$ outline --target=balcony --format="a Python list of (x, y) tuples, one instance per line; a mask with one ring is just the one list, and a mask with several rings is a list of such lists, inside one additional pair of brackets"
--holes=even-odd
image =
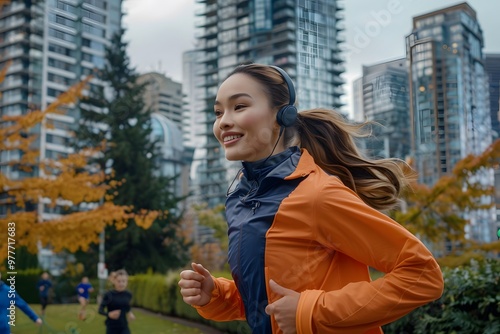
[(274, 1), (274, 8), (280, 8), (287, 7), (295, 9), (296, 5), (296, 2), (293, 0), (276, 0), (278, 1)]
[(212, 17), (207, 17), (204, 19), (195, 22), (195, 26), (198, 28), (208, 27), (214, 25), (216, 25), (218, 21), (218, 16), (210, 16)]
[(200, 9), (195, 10), (195, 16), (201, 16), (206, 15), (204, 16), (209, 16), (209, 14), (213, 14), (216, 13), (217, 9), (217, 3), (212, 3), (214, 4), (207, 5), (203, 8), (198, 8)]
[(287, 21), (285, 22), (275, 26), (273, 29), (273, 32), (279, 32), (283, 30), (290, 30), (295, 31), (296, 29), (296, 25), (294, 22), (290, 21)]

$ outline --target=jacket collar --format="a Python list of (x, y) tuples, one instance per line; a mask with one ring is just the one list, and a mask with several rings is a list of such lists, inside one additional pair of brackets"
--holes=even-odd
[(301, 148), (301, 157), (299, 161), (297, 166), (293, 172), (285, 178), (285, 180), (289, 180), (302, 177), (305, 177), (311, 173), (317, 171), (318, 167), (315, 163), (313, 158), (305, 148)]

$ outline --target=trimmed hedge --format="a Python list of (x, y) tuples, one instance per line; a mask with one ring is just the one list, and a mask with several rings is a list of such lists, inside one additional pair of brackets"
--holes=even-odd
[(153, 274), (146, 274), (129, 276), (128, 289), (133, 295), (132, 305), (134, 306), (146, 309), (163, 314), (191, 320), (197, 322), (205, 324), (228, 333), (241, 334), (252, 333), (246, 322), (241, 321), (221, 322), (210, 321), (201, 317), (195, 309), (183, 301), (177, 283), (179, 278), (177, 272), (165, 275)]
[[(36, 286), (41, 275), (44, 271), (39, 268), (34, 268), (32, 269), (18, 270), (15, 276), (15, 284), (16, 292), (29, 304), (39, 304), (40, 302), (39, 293)], [(58, 277), (51, 277), (52, 287), (49, 293), (49, 303), (53, 303), (57, 304), (62, 303), (77, 303), (77, 295), (76, 286), (80, 283), (79, 278), (69, 277), (63, 275)], [(90, 293), (91, 300), (95, 300), (98, 293), (99, 281), (96, 279), (91, 279), (90, 282), (94, 288), (94, 292)], [(2, 274), (2, 281), (7, 284), (6, 279), (10, 277), (6, 274)]]
[[(16, 270), (17, 274), (15, 276), (15, 287), (16, 291), (27, 303), (32, 304), (40, 303), (38, 291), (36, 287), (38, 281), (42, 272), (42, 269), (27, 269), (23, 270)], [(5, 281), (11, 276), (5, 273), (2, 273), (2, 280), (5, 284), (9, 284)]]
[(421, 307), (399, 320), (383, 327), (385, 334), (403, 334), (407, 333), (418, 334), (432, 333), (479, 334), (489, 334), (500, 333), (500, 260), (489, 259), (480, 261), (472, 260), (468, 266), (443, 270), (445, 289), (441, 299)]

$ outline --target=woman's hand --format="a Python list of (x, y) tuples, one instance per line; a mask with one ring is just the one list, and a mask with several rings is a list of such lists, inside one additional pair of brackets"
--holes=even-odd
[(182, 291), (180, 291), (184, 301), (188, 304), (198, 306), (204, 306), (211, 300), (212, 292), (215, 286), (213, 279), (209, 271), (200, 264), (192, 263), (193, 270), (185, 270), (180, 273), (180, 280), (178, 284)]
[(300, 296), (300, 293), (283, 287), (279, 285), (271, 279), (269, 283), (272, 291), (282, 297), (273, 303), (268, 305), (264, 311), (269, 315), (273, 315), (279, 327), (283, 332), (285, 334), (296, 334), (296, 311)]
[(111, 319), (115, 320), (119, 319), (121, 312), (121, 310), (116, 310), (108, 312), (108, 317)]
[(136, 319), (135, 314), (134, 316), (134, 312), (133, 314), (131, 310), (127, 315), (128, 315), (129, 320), (133, 320), (132, 321)]

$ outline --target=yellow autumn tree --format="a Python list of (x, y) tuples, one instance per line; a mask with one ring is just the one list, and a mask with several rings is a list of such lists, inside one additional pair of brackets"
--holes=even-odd
[[(108, 225), (114, 225), (117, 230), (125, 228), (128, 221), (132, 218), (141, 226), (148, 227), (160, 213), (140, 211), (134, 215), (130, 207), (113, 204), (110, 196), (105, 194), (114, 186), (113, 182), (106, 182), (106, 176), (101, 170), (89, 170), (88, 165), (89, 158), (100, 152), (87, 150), (80, 151), (59, 159), (39, 159), (39, 149), (33, 145), (37, 137), (31, 129), (44, 122), (45, 126), (50, 127), (50, 122), (45, 122), (47, 114), (56, 113), (63, 113), (67, 106), (74, 104), (80, 98), (89, 78), (73, 86), (44, 110), (33, 110), (23, 115), (13, 116), (3, 115), (0, 121), (0, 152), (11, 152), (11, 160), (2, 162), (5, 168), (0, 173), (0, 206), (4, 207), (7, 214), (0, 217), (0, 259), (1, 263), (8, 255), (7, 249), (10, 242), (11, 250), (24, 245), (31, 253), (37, 253), (39, 244), (56, 252), (63, 250), (74, 252), (80, 249), (86, 250), (90, 244), (99, 242), (99, 233)], [(38, 205), (61, 208), (65, 212), (56, 219), (43, 220), (39, 212)], [(10, 178), (8, 172), (4, 173), (4, 170), (26, 172), (27, 178)], [(0, 70), (0, 83), (4, 79), (7, 68)], [(82, 203), (86, 208), (82, 210)]]
[(486, 169), (499, 168), (500, 164), (500, 140), (496, 140), (481, 155), (468, 155), (457, 163), (450, 174), (439, 179), (434, 186), (430, 187), (420, 184), (413, 184), (412, 189), (405, 194), (405, 208), (391, 213), (394, 218), (413, 233), (432, 243), (437, 250), (446, 255), (439, 262), (444, 265), (455, 266), (467, 262), (471, 257), (479, 258), (484, 257), (487, 252), (500, 251), (500, 241), (486, 244), (478, 244), (465, 237), (465, 228), (469, 221), (464, 217), (463, 212), (479, 210), (488, 210), (495, 204), (483, 202), (485, 196), (494, 196), (494, 186), (478, 182), (478, 175), (484, 173)]

